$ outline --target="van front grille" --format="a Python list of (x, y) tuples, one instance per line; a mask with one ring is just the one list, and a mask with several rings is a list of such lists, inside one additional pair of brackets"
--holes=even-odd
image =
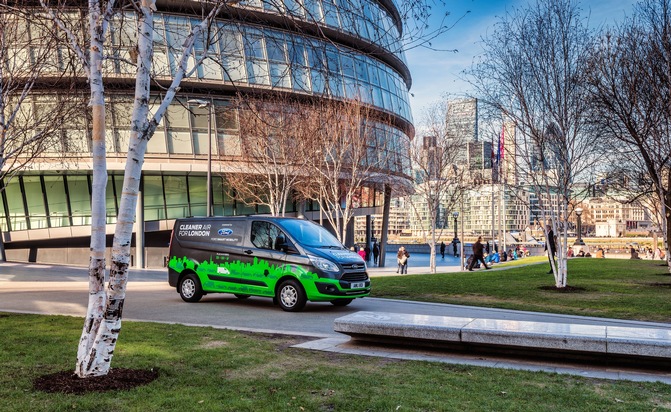
[(341, 277), (341, 281), (342, 280), (350, 282), (359, 282), (368, 280), (368, 276), (366, 272), (361, 272), (357, 273), (346, 273)]

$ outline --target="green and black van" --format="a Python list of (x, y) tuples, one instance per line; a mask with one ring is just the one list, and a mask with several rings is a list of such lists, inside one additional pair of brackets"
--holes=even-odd
[(358, 254), (348, 250), (322, 226), (305, 219), (262, 216), (188, 218), (176, 220), (170, 241), (168, 271), (169, 284), (175, 288), (185, 302), (198, 302), (203, 295), (210, 293), (231, 293), (241, 299), (256, 296), (271, 297), (284, 311), (300, 311), (308, 301), (318, 302), (327, 301), (337, 306), (347, 306), (353, 299), (368, 296), (370, 292), (370, 283), (365, 262)]

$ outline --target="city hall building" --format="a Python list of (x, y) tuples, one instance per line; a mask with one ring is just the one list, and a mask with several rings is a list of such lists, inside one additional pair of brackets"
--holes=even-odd
[[(386, 148), (395, 148), (397, 159), (380, 172), (393, 178), (383, 183), (369, 181), (361, 190), (356, 216), (368, 216), (383, 213), (394, 185), (410, 185), (409, 166), (405, 151), (414, 133), (408, 97), (411, 79), (401, 46), (402, 21), (392, 0), (285, 0), (279, 3), (250, 0), (229, 7), (216, 23), (221, 36), (209, 50), (217, 59), (204, 61), (193, 76), (184, 80), (177, 96), (148, 145), (140, 186), (141, 192), (133, 248), (135, 266), (163, 267), (174, 219), (189, 216), (205, 216), (209, 202), (215, 215), (243, 215), (269, 212), (261, 207), (250, 207), (232, 197), (226, 187), (226, 174), (241, 170), (233, 167), (244, 155), (240, 142), (238, 113), (229, 107), (236, 93), (289, 95), (298, 99), (358, 99), (381, 114), (374, 127), (380, 139), (371, 139), (371, 146), (384, 139)], [(91, 127), (87, 112), (63, 124), (62, 145), (44, 154), (11, 179), (1, 181), (0, 224), (8, 260), (73, 264), (88, 264), (91, 211)], [(107, 220), (109, 237), (117, 216), (130, 130), (130, 116), (133, 104), (135, 68), (125, 62), (132, 61), (136, 32), (135, 13), (118, 13), (110, 28), (110, 49), (119, 58), (107, 60), (104, 67), (107, 108)], [(171, 80), (181, 46), (192, 25), (199, 24), (200, 2), (157, 0), (155, 19), (152, 98), (158, 106), (165, 86)], [(290, 202), (288, 214), (318, 220), (319, 212), (317, 202)], [(35, 88), (28, 102), (38, 114), (38, 107), (59, 98), (59, 90)], [(213, 154), (211, 199), (206, 199), (209, 150)], [(85, 19), (85, 10), (72, 9), (71, 17)], [(195, 47), (193, 61), (197, 60), (203, 48)], [(82, 77), (82, 93), (87, 95), (87, 84)], [(208, 108), (198, 107), (206, 100)]]

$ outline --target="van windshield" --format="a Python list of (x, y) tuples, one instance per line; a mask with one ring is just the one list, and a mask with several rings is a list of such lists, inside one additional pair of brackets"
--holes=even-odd
[(309, 221), (297, 219), (295, 220), (283, 220), (280, 222), (282, 227), (299, 243), (307, 247), (324, 248), (331, 248), (344, 249), (343, 245), (331, 234), (321, 226)]

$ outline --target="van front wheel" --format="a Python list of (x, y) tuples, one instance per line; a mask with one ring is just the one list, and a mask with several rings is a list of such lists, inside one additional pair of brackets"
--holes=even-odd
[(189, 302), (198, 302), (202, 298), (203, 294), (201, 286), (198, 277), (192, 274), (189, 274), (182, 278), (179, 286), (179, 290), (180, 296), (184, 301)]
[(292, 279), (288, 279), (280, 284), (279, 288), (277, 290), (277, 301), (279, 305), (284, 311), (295, 312), (300, 311), (305, 305), (307, 301), (305, 293), (299, 283)]

